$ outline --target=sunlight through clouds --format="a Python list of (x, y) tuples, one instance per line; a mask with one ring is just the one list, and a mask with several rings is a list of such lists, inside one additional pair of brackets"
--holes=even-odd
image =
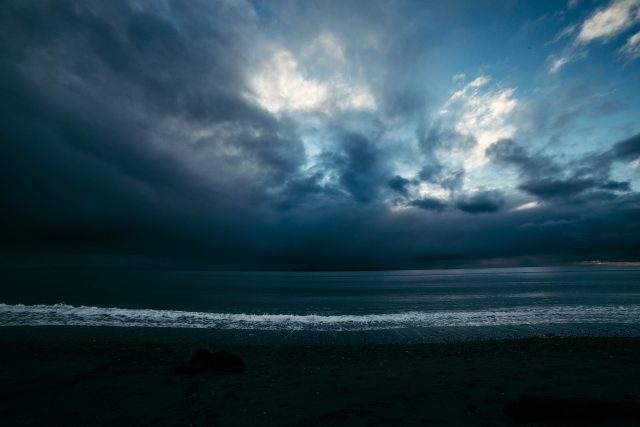
[(298, 68), (298, 63), (291, 53), (285, 50), (281, 50), (274, 53), (269, 62), (250, 79), (250, 85), (257, 99), (258, 104), (267, 110), (274, 113), (290, 110), (312, 110), (320, 108), (328, 100), (328, 86), (316, 80), (305, 78)]
[(516, 211), (520, 211), (533, 209), (537, 208), (541, 206), (541, 203), (537, 201), (532, 201), (530, 202), (524, 203), (515, 207), (513, 210)]
[(517, 129), (511, 120), (512, 114), (519, 104), (514, 95), (515, 89), (511, 88), (502, 88), (494, 90), (486, 88), (490, 81), (489, 76), (480, 76), (452, 94), (441, 110), (441, 114), (453, 121), (455, 131), (462, 135), (474, 138), (476, 142), (470, 153), (465, 153), (464, 165), (469, 169), (483, 165), (487, 160), (485, 154), (486, 149), (499, 140), (513, 137)]
[[(268, 61), (249, 78), (249, 85), (252, 92), (251, 97), (263, 108), (272, 113), (305, 112), (315, 112), (330, 114), (336, 111), (355, 110), (372, 110), (376, 108), (376, 100), (368, 87), (352, 83), (348, 78), (346, 71), (347, 60), (344, 49), (339, 40), (329, 33), (324, 32), (302, 49), (302, 55), (299, 59), (290, 51), (281, 48), (276, 50)], [(336, 63), (329, 75), (322, 78), (312, 76), (306, 73), (301, 58), (305, 59)]]

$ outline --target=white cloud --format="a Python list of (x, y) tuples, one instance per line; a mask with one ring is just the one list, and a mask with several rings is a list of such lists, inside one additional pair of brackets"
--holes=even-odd
[[(588, 53), (587, 46), (591, 43), (597, 41), (606, 43), (634, 25), (640, 22), (640, 0), (613, 0), (608, 5), (597, 10), (588, 17), (578, 28), (575, 24), (566, 28), (560, 33), (548, 44), (552, 44), (567, 36), (577, 32), (574, 39), (564, 50), (561, 55), (550, 55), (548, 58), (549, 64), (548, 74), (556, 74), (569, 63), (585, 57)], [(638, 57), (635, 53), (636, 45), (633, 35), (620, 51), (634, 58)]]
[(283, 49), (278, 49), (265, 64), (254, 73), (249, 79), (249, 84), (252, 94), (250, 95), (260, 106), (273, 113), (302, 111), (307, 112), (314, 111), (328, 113), (337, 110), (345, 110), (354, 109), (359, 110), (372, 109), (376, 107), (375, 98), (367, 87), (359, 85), (349, 85), (339, 73), (327, 79), (314, 79), (304, 74), (297, 60), (291, 52)]
[(548, 70), (549, 74), (555, 74), (562, 70), (566, 65), (573, 62), (586, 57), (588, 53), (587, 49), (572, 44), (564, 49), (562, 53), (558, 55), (553, 54), (548, 56), (547, 60), (549, 64)]
[(345, 84), (340, 83), (335, 86), (336, 90), (336, 100), (338, 105), (342, 105), (341, 109), (352, 109), (361, 110), (374, 109), (376, 105), (375, 99), (369, 89), (361, 86), (349, 87)]
[(464, 73), (458, 73), (460, 74), (456, 74), (452, 77), (452, 81), (455, 83), (464, 83), (466, 76)]
[(480, 76), (461, 89), (453, 93), (441, 110), (441, 114), (448, 116), (452, 120), (455, 131), (461, 135), (474, 138), (477, 143), (470, 152), (464, 153), (465, 158), (463, 162), (466, 168), (479, 166), (487, 162), (485, 154), (486, 149), (496, 142), (501, 139), (513, 137), (518, 129), (510, 121), (512, 114), (519, 104), (514, 95), (514, 88), (504, 88), (496, 90), (487, 90), (483, 88), (491, 81), (488, 76)]
[(574, 34), (578, 28), (577, 24), (573, 24), (565, 28), (559, 33), (550, 41), (545, 44), (545, 45), (549, 45), (554, 44), (565, 38)]
[(633, 59), (640, 58), (640, 31), (630, 37), (625, 44), (620, 50), (624, 54), (628, 56)]
[(551, 61), (551, 64), (549, 68), (549, 72), (550, 74), (554, 74), (558, 72), (565, 65), (569, 62), (569, 57), (567, 56), (561, 56), (559, 57), (550, 57)]
[(489, 82), (491, 80), (486, 76), (479, 76), (467, 85), (472, 88), (477, 88), (483, 86)]
[(328, 97), (328, 88), (319, 81), (305, 78), (299, 70), (297, 62), (291, 53), (281, 49), (273, 55), (268, 63), (251, 78), (249, 83), (260, 105), (269, 111), (275, 113), (285, 110), (313, 110), (325, 103)]
[(323, 59), (327, 59), (341, 63), (345, 63), (346, 59), (345, 50), (342, 44), (338, 38), (329, 32), (322, 32), (319, 36), (303, 49), (303, 54), (306, 56), (315, 57), (319, 57)]
[(640, 0), (614, 0), (606, 7), (600, 9), (583, 22), (579, 33), (576, 40), (580, 43), (587, 43), (596, 40), (606, 41), (617, 35), (627, 29), (640, 20)]

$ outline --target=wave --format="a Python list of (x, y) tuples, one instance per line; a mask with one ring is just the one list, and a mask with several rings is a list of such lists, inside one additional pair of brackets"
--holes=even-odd
[(565, 306), (519, 307), (487, 310), (422, 312), (418, 311), (384, 314), (342, 315), (322, 315), (217, 313), (146, 309), (132, 309), (109, 307), (75, 306), (65, 304), (45, 305), (0, 304), (0, 326), (50, 326), (57, 325), (82, 326), (231, 329), (258, 330), (315, 330), (320, 331), (377, 330), (407, 328), (507, 326), (580, 323), (599, 324), (640, 324), (640, 305), (614, 306), (585, 306), (579, 305)]

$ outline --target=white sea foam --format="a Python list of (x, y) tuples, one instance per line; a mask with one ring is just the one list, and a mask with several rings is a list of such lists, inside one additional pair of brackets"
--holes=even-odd
[(320, 315), (217, 313), (145, 309), (131, 309), (107, 307), (73, 306), (65, 304), (45, 305), (9, 305), (0, 303), (0, 326), (31, 326), (64, 325), (130, 327), (199, 328), (223, 329), (284, 330), (364, 330), (433, 327), (468, 327), (534, 325), (579, 323), (598, 324), (640, 324), (640, 305), (612, 306), (588, 306), (576, 305), (529, 307), (519, 307), (488, 310), (466, 311), (408, 312), (385, 314), (345, 315)]

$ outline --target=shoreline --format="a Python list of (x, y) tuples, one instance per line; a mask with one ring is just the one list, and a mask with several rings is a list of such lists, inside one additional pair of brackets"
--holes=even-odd
[[(579, 412), (590, 411), (604, 401), (602, 409), (607, 425), (629, 425), (629, 420), (615, 418), (624, 412), (615, 408), (640, 401), (640, 337), (558, 337), (430, 343), (380, 344), (254, 344), (224, 343), (184, 331), (158, 331), (158, 335), (120, 334), (115, 331), (59, 330), (42, 328), (0, 329), (0, 422), (4, 425), (141, 425), (400, 425), (431, 424), (510, 425), (514, 420), (508, 409), (524, 396), (541, 396)], [(205, 373), (193, 375), (176, 375), (174, 369), (195, 347), (229, 350), (243, 358), (248, 369), (242, 374)]]
[(640, 338), (640, 324), (564, 324), (501, 326), (439, 327), (356, 330), (328, 331), (299, 330), (221, 329), (199, 328), (137, 327), (60, 325), (25, 326), (0, 326), (0, 343), (7, 341), (37, 341), (42, 342), (53, 341), (142, 343), (153, 344), (157, 343), (180, 344), (199, 342), (214, 342), (224, 346), (339, 346), (418, 345), (445, 344), (555, 338), (561, 339), (580, 338)]

